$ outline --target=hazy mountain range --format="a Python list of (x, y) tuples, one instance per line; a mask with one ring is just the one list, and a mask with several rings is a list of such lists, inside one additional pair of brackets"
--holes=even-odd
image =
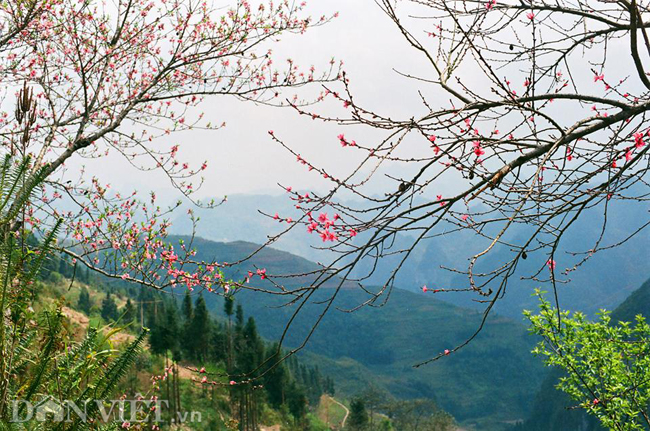
[[(650, 233), (643, 231), (620, 247), (598, 253), (576, 271), (571, 273), (568, 282), (558, 284), (561, 307), (591, 313), (601, 308), (612, 309), (621, 302), (650, 275), (644, 268), (645, 258), (650, 251)], [(276, 234), (287, 226), (263, 215), (259, 211), (294, 218), (299, 215), (288, 195), (234, 195), (221, 207), (211, 210), (195, 210), (200, 219), (197, 236), (216, 241), (246, 241), (263, 244), (270, 235)], [(467, 287), (467, 276), (448, 271), (440, 267), (466, 268), (468, 258), (485, 247), (486, 241), (469, 231), (427, 240), (417, 247), (398, 275), (396, 285), (404, 290), (419, 291), (424, 284), (430, 287)], [(532, 294), (534, 287), (551, 288), (529, 280), (520, 280), (521, 276), (535, 273), (549, 258), (539, 253), (530, 253), (527, 260), (521, 261), (505, 295), (496, 306), (498, 313), (521, 320), (521, 310), (537, 306)], [(577, 224), (567, 231), (556, 256), (558, 270), (571, 267), (581, 258), (568, 255), (566, 251), (588, 251), (601, 231), (603, 214), (591, 209), (585, 213)], [(620, 241), (635, 228), (647, 220), (649, 210), (640, 204), (618, 202), (610, 206), (607, 223), (607, 232), (600, 246)], [(297, 227), (274, 243), (273, 247), (305, 258), (315, 262), (328, 262), (332, 257), (327, 251), (319, 249), (322, 245), (317, 235), (310, 235), (301, 227)], [(368, 285), (382, 285), (392, 270), (397, 257), (389, 257), (380, 262), (374, 274), (368, 281)], [(480, 268), (493, 268), (510, 257), (513, 251), (501, 246), (488, 255)], [(474, 295), (450, 294), (439, 298), (457, 305), (473, 308), (480, 307)], [(507, 239), (514, 243), (522, 243), (529, 227), (516, 224)], [(179, 217), (173, 224), (174, 233), (188, 234), (191, 228), (186, 217)], [(410, 241), (410, 236), (397, 236), (395, 248)], [(357, 275), (367, 270), (371, 263), (366, 261), (360, 265)]]

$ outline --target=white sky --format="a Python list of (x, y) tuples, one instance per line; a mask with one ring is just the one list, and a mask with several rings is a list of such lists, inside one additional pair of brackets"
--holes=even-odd
[[(156, 144), (168, 149), (175, 144), (180, 144), (179, 158), (196, 167), (207, 159), (206, 183), (196, 196), (202, 198), (245, 193), (277, 194), (282, 192), (276, 184), (290, 185), (297, 189), (323, 190), (331, 184), (295, 161), (295, 157), (271, 140), (268, 134), (269, 129), (304, 157), (338, 176), (348, 172), (357, 164), (359, 153), (349, 148), (342, 149), (336, 136), (342, 132), (350, 139), (369, 144), (386, 135), (369, 128), (346, 128), (309, 119), (288, 108), (272, 108), (222, 97), (206, 99), (201, 108), (215, 125), (226, 121), (227, 127), (218, 131), (193, 131), (174, 134), (167, 140), (159, 140)], [(307, 12), (314, 18), (339, 12), (339, 17), (327, 25), (309, 30), (305, 35), (287, 35), (273, 46), (276, 66), (290, 57), (305, 69), (314, 64), (320, 70), (327, 68), (331, 57), (342, 60), (357, 104), (398, 119), (417, 117), (425, 112), (417, 90), (422, 90), (430, 103), (439, 106), (447, 105), (449, 97), (432, 85), (402, 77), (393, 69), (427, 78), (436, 78), (423, 56), (408, 44), (397, 28), (372, 0), (310, 0)], [(137, 188), (142, 194), (154, 189), (160, 197), (171, 200), (180, 197), (161, 173), (140, 173), (117, 155), (96, 161), (76, 160), (70, 161), (71, 172), (75, 172), (81, 163), (87, 163), (88, 173), (97, 174), (103, 182), (110, 182), (115, 189), (127, 192)], [(478, 88), (485, 79), (481, 69), (463, 65), (462, 78)], [(378, 181), (376, 177), (371, 194), (395, 190), (393, 181)], [(453, 179), (444, 179), (433, 193), (447, 194), (454, 187)], [(630, 62), (628, 54), (616, 69), (617, 79), (629, 75), (633, 69), (620, 65)], [(585, 62), (582, 82), (593, 86), (591, 66)], [(299, 94), (313, 93), (316, 88), (299, 89)]]
[[(197, 196), (210, 197), (241, 193), (280, 193), (277, 182), (303, 189), (324, 189), (329, 184), (296, 162), (294, 157), (270, 139), (267, 131), (272, 130), (294, 149), (309, 159), (318, 162), (332, 172), (346, 172), (356, 164), (354, 154), (340, 146), (336, 135), (342, 132), (359, 141), (372, 138), (374, 132), (365, 127), (362, 135), (334, 124), (325, 124), (302, 117), (291, 109), (266, 107), (230, 98), (217, 97), (206, 100), (201, 108), (215, 124), (225, 121), (228, 127), (215, 132), (195, 131), (177, 133), (167, 142), (160, 139), (159, 144), (167, 148), (176, 143), (181, 143), (180, 158), (196, 166), (208, 159), (209, 166), (205, 174), (206, 184)], [(309, 14), (316, 18), (339, 11), (339, 17), (326, 26), (312, 29), (303, 35), (287, 35), (273, 48), (276, 64), (290, 57), (306, 69), (311, 65), (324, 70), (332, 57), (343, 60), (357, 103), (375, 108), (380, 112), (393, 114), (398, 118), (407, 118), (424, 112), (417, 93), (418, 84), (399, 76), (392, 68), (398, 68), (403, 72), (421, 72), (427, 69), (420, 55), (407, 44), (395, 26), (372, 0), (312, 0), (308, 5)], [(130, 191), (135, 188), (142, 192), (155, 189), (161, 197), (178, 198), (161, 174), (139, 173), (118, 155), (96, 161), (74, 159), (68, 165), (73, 173), (82, 164), (118, 190)]]

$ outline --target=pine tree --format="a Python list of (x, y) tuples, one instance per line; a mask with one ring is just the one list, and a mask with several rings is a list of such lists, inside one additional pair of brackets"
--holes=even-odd
[(227, 351), (226, 364), (227, 370), (230, 374), (232, 372), (234, 363), (233, 354), (233, 344), (232, 323), (232, 319), (234, 304), (234, 299), (231, 295), (224, 298), (224, 311), (228, 318), (228, 324), (226, 332), (226, 345)]
[(351, 430), (363, 430), (367, 425), (369, 421), (368, 413), (367, 413), (364, 401), (360, 398), (356, 398), (351, 401), (350, 406), (350, 411), (347, 423)]
[(209, 348), (208, 354), (213, 362), (218, 363), (222, 361), (227, 362), (228, 347), (227, 334), (219, 323), (211, 321)]
[(235, 316), (235, 330), (240, 333), (243, 329), (244, 325), (244, 315), (243, 308), (241, 304), (237, 304)]
[(335, 395), (335, 389), (334, 382), (332, 378), (328, 376), (327, 378), (326, 376), (326, 391), (328, 395), (333, 396)]
[(239, 361), (241, 370), (246, 373), (250, 373), (259, 367), (263, 360), (264, 352), (264, 345), (257, 331), (255, 321), (253, 317), (250, 316), (243, 330), (243, 346)]
[[(289, 372), (284, 363), (280, 363), (273, 369), (269, 371), (264, 375), (263, 384), (267, 394), (267, 399), (269, 403), (273, 408), (278, 409), (285, 403), (285, 388), (289, 380)], [(268, 348), (265, 356), (267, 367), (273, 366), (278, 359), (278, 344), (276, 343)]]
[(163, 354), (167, 351), (166, 340), (166, 332), (164, 315), (166, 314), (166, 308), (164, 302), (160, 308), (160, 314), (156, 315), (150, 308), (147, 318), (149, 324), (148, 326), (150, 330), (149, 335), (149, 343), (152, 352), (156, 354)]
[(80, 292), (78, 301), (77, 305), (78, 309), (82, 311), (87, 314), (89, 314), (92, 306), (89, 293), (87, 289), (88, 288), (83, 287)]
[(67, 278), (71, 278), (72, 274), (71, 266), (66, 256), (61, 256), (60, 260), (59, 258), (59, 263), (58, 272), (62, 275)]
[(315, 368), (310, 368), (308, 373), (309, 381), (305, 388), (308, 390), (308, 396), (310, 404), (315, 405), (317, 404), (323, 392), (322, 385), (321, 377), (317, 367)]
[(197, 298), (188, 333), (189, 338), (187, 340), (190, 345), (189, 351), (192, 358), (202, 361), (207, 358), (210, 336), (210, 319), (204, 298), (202, 295)]
[(113, 321), (117, 319), (118, 315), (118, 311), (117, 306), (115, 302), (108, 291), (106, 295), (102, 302), (101, 312), (101, 316), (104, 320), (109, 321)]
[(192, 342), (193, 331), (192, 330), (192, 318), (194, 313), (191, 295), (189, 290), (186, 291), (181, 307), (182, 322), (181, 327), (181, 333), (182, 339), (180, 343), (180, 347), (184, 357), (191, 358), (194, 356), (194, 345)]
[(299, 422), (303, 420), (307, 412), (307, 399), (302, 390), (296, 383), (294, 380), (287, 385), (286, 392), (286, 402), (288, 406), (290, 412), (297, 422)]
[(233, 314), (234, 308), (234, 297), (230, 296), (226, 296), (224, 299), (224, 311), (226, 315), (229, 319), (230, 320)]
[(135, 308), (133, 304), (132, 303), (130, 298), (128, 298), (126, 303), (121, 312), (122, 316), (121, 320), (124, 324), (128, 324), (132, 323), (135, 318)]
[(178, 311), (176, 303), (173, 300), (165, 304), (164, 329), (164, 343), (166, 350), (171, 351), (173, 356), (178, 356), (180, 348), (180, 331)]
[(189, 290), (186, 290), (186, 293), (183, 302), (182, 307), (182, 311), (183, 317), (186, 322), (191, 321), (193, 314), (193, 309), (191, 296)]

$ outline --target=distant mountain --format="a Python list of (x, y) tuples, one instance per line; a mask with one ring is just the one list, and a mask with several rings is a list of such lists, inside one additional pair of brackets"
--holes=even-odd
[[(559, 284), (559, 295), (562, 307), (592, 314), (600, 308), (614, 308), (645, 280), (646, 273), (637, 269), (645, 266), (645, 258), (650, 252), (650, 231), (644, 230), (620, 247), (598, 253), (569, 276), (569, 282)], [(236, 195), (229, 197), (229, 202), (214, 210), (196, 210), (202, 219), (198, 227), (198, 236), (217, 241), (247, 241), (262, 243), (268, 239), (268, 235), (280, 233), (287, 225), (264, 216), (257, 211), (295, 218), (299, 213), (287, 195), (276, 196), (260, 195)], [(465, 269), (469, 257), (485, 248), (487, 240), (469, 231), (461, 231), (448, 236), (441, 236), (425, 240), (417, 247), (403, 266), (397, 278), (396, 285), (406, 290), (417, 291), (425, 284), (431, 287), (467, 287), (467, 278), (463, 275), (445, 270), (440, 267)], [(523, 309), (537, 306), (532, 294), (535, 287), (551, 288), (535, 281), (521, 280), (522, 276), (535, 273), (549, 259), (545, 254), (530, 252), (527, 260), (520, 261), (516, 273), (512, 276), (505, 297), (497, 303), (496, 310), (501, 314), (519, 320)], [(603, 216), (600, 207), (584, 211), (579, 222), (568, 230), (556, 254), (558, 270), (573, 267), (584, 255), (572, 256), (566, 252), (589, 252), (601, 231)], [(600, 245), (606, 246), (620, 241), (648, 219), (648, 210), (635, 202), (617, 202), (610, 204), (607, 222), (607, 232)], [(301, 256), (312, 261), (329, 262), (333, 255), (317, 248), (323, 245), (315, 235), (309, 235), (299, 226), (274, 243), (272, 247)], [(401, 255), (393, 255), (383, 259), (367, 282), (371, 285), (383, 285)], [(508, 246), (500, 246), (487, 255), (484, 261), (478, 265), (478, 270), (497, 267), (512, 258), (513, 253)], [(476, 295), (452, 294), (441, 298), (456, 305), (471, 308), (483, 307), (474, 301)], [(525, 236), (533, 227), (519, 224), (514, 226), (505, 241), (519, 245), (525, 241)], [(191, 228), (185, 218), (180, 218), (172, 224), (177, 234), (188, 234)], [(413, 241), (410, 235), (397, 235), (392, 249), (397, 250)], [(365, 274), (374, 262), (363, 261), (354, 275)], [(440, 232), (450, 227), (441, 225)], [(364, 236), (359, 236), (356, 242), (361, 242)], [(492, 286), (501, 281), (497, 278)]]
[[(469, 346), (434, 363), (415, 369), (414, 364), (453, 347), (470, 336), (480, 323), (481, 315), (475, 310), (463, 309), (435, 299), (431, 295), (395, 289), (384, 307), (366, 307), (352, 313), (340, 311), (354, 307), (369, 298), (363, 291), (348, 286), (340, 291), (333, 307), (322, 321), (305, 348), (303, 359), (318, 364), (322, 371), (335, 379), (338, 390), (347, 395), (356, 395), (371, 382), (400, 398), (426, 397), (435, 399), (441, 407), (466, 425), (480, 424), (479, 429), (502, 429), (505, 422), (525, 418), (533, 405), (530, 395), (538, 390), (544, 371), (538, 361), (529, 354), (533, 341), (522, 324), (497, 315), (491, 316), (484, 330)], [(281, 306), (291, 298), (241, 291), (236, 296), (247, 312), (255, 317), (261, 334), (269, 340), (278, 340), (297, 305)], [(243, 275), (248, 268), (263, 267), (271, 274), (303, 272), (316, 268), (316, 264), (288, 253), (268, 248), (262, 251), (241, 268), (229, 270), (229, 275)], [(296, 347), (303, 341), (324, 306), (323, 302), (335, 292), (333, 288), (323, 288), (314, 294), (295, 320), (286, 336), (285, 346)], [(257, 245), (245, 242), (221, 243), (197, 239), (198, 258), (233, 262), (255, 250)], [(209, 295), (205, 298), (216, 313), (223, 314), (221, 297)], [(300, 280), (286, 279), (285, 285), (300, 285)]]
[[(555, 388), (563, 372), (554, 369), (547, 376), (537, 396), (531, 415), (520, 429), (528, 431), (598, 431), (602, 430), (597, 420), (580, 409), (566, 409), (575, 404), (568, 396)], [(627, 321), (634, 321), (636, 315), (650, 316), (650, 278), (640, 288), (635, 291), (611, 313), (612, 322)]]
[[(196, 215), (201, 218), (197, 231), (197, 236), (211, 240), (223, 242), (246, 241), (258, 244), (263, 244), (267, 242), (270, 235), (278, 234), (288, 227), (286, 223), (280, 223), (272, 218), (264, 215), (260, 211), (272, 216), (277, 212), (282, 218), (291, 217), (295, 219), (299, 212), (294, 208), (295, 203), (286, 195), (277, 196), (267, 195), (234, 195), (228, 197), (228, 201), (216, 208), (208, 210), (197, 208), (193, 208)], [(294, 229), (273, 244), (274, 248), (290, 252), (313, 261), (318, 261), (327, 258), (327, 254), (313, 247), (321, 246), (315, 236), (306, 235), (304, 229)], [(190, 220), (185, 216), (181, 216), (172, 222), (173, 234), (187, 235), (191, 233), (192, 227)]]

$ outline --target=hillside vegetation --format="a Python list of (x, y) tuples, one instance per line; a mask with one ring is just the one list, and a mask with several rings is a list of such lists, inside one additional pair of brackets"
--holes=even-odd
[[(307, 344), (301, 356), (307, 362), (318, 365), (322, 372), (334, 379), (338, 392), (354, 397), (372, 383), (400, 399), (431, 398), (465, 425), (477, 424), (483, 429), (496, 429), (526, 417), (533, 405), (532, 393), (536, 393), (544, 376), (543, 365), (529, 354), (534, 341), (527, 333), (524, 324), (497, 315), (491, 316), (485, 329), (469, 346), (439, 361), (416, 369), (412, 365), (453, 347), (470, 336), (480, 324), (481, 314), (476, 311), (456, 307), (427, 295), (396, 289), (387, 304), (379, 309), (368, 307), (352, 313), (331, 310)], [(262, 336), (269, 339), (279, 339), (296, 305), (283, 307), (283, 298), (240, 292), (235, 296), (255, 317)], [(266, 248), (245, 265), (252, 267), (265, 268), (270, 275), (306, 271), (314, 268), (315, 264), (287, 253)], [(243, 242), (221, 243), (198, 239), (194, 242), (199, 252), (198, 258), (234, 262), (255, 250), (257, 245)], [(330, 289), (322, 289), (310, 301), (307, 307), (299, 314), (287, 335), (285, 344), (289, 347), (298, 346), (307, 334), (323, 305), (318, 303), (334, 292)], [(368, 297), (362, 292), (349, 286), (340, 291), (334, 306), (344, 309), (352, 308)], [(223, 306), (218, 297), (210, 296), (206, 298), (209, 309), (219, 313)], [(230, 271), (230, 276), (242, 277), (246, 272), (244, 267)], [(288, 285), (300, 284), (299, 279), (282, 280)]]
[[(563, 392), (557, 390), (555, 386), (563, 375), (561, 371), (553, 369), (547, 376), (535, 398), (534, 408), (530, 416), (518, 429), (529, 431), (563, 431), (568, 429), (582, 431), (601, 431), (602, 427), (594, 417), (586, 414), (583, 409), (572, 409), (575, 403)], [(636, 290), (621, 304), (611, 312), (612, 323), (617, 323), (621, 321), (630, 322), (634, 321), (636, 315), (650, 316), (650, 278)]]

